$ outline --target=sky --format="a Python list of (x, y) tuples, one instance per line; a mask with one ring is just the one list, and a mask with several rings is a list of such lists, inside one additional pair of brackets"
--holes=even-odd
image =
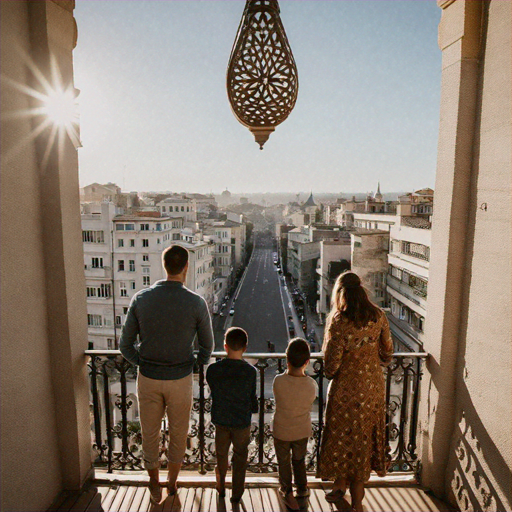
[(272, 134), (261, 152), (251, 133), (233, 116), (226, 94), (226, 73), (229, 57), (245, 4), (242, 0), (77, 0), (75, 12), (78, 28), (78, 44), (74, 51), (75, 86), (82, 91), (79, 96), (81, 147), (79, 151), (80, 184), (115, 182), (125, 191), (158, 191), (218, 193), (227, 188), (233, 193), (272, 192), (373, 192), (380, 180), (382, 192), (409, 191), (435, 186), (441, 71), (441, 53), (436, 42), (441, 11), (434, 0), (280, 0), (281, 16), (297, 65), (299, 81), (298, 102), (289, 117)]

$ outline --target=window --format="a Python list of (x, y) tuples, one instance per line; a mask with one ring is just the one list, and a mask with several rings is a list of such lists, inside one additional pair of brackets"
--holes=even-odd
[(169, 206), (169, 212), (173, 212), (173, 206)]
[(122, 297), (126, 297), (128, 296), (126, 287), (126, 283), (125, 282), (121, 282), (119, 283), (120, 289), (120, 296)]
[(131, 223), (133, 224), (126, 224), (125, 226), (125, 230), (128, 231), (134, 231), (135, 229), (135, 224)]
[(164, 205), (162, 208), (163, 213), (164, 212), (166, 212), (166, 208)]
[(149, 260), (149, 255), (147, 254), (143, 254), (142, 257), (143, 262), (148, 262)]
[(102, 317), (101, 315), (93, 314), (89, 314), (87, 315), (88, 321), (88, 326), (101, 327), (102, 325)]
[(124, 247), (124, 239), (118, 239), (118, 247)]
[(142, 247), (147, 247), (145, 248), (149, 247), (149, 240), (147, 239), (142, 239)]
[(130, 247), (135, 247), (135, 239), (130, 239)]
[(123, 307), (123, 313), (125, 316), (128, 312), (128, 307)]
[(121, 315), (120, 317), (119, 315), (115, 317), (115, 322), (116, 326), (121, 326), (122, 324)]
[(99, 288), (98, 289), (98, 297), (106, 298), (110, 298), (111, 294), (111, 285), (109, 284), (101, 284)]
[(118, 271), (123, 271), (125, 270), (124, 261), (125, 260), (118, 260)]
[(140, 224), (140, 230), (143, 231), (149, 231), (149, 224)]
[(143, 286), (150, 286), (150, 276), (145, 276), (147, 275), (143, 276)]
[(173, 233), (172, 238), (174, 240), (180, 240), (180, 234), (178, 233)]
[(107, 346), (108, 350), (113, 350), (115, 345), (114, 344), (114, 339), (108, 338), (107, 341)]
[(125, 225), (123, 224), (116, 224), (116, 231), (124, 231), (125, 229)]
[(181, 206), (181, 212), (182, 212), (186, 211), (184, 210), (184, 206)]
[(162, 230), (162, 226), (161, 223), (157, 223), (156, 225), (156, 229), (157, 231), (161, 231)]
[(150, 274), (150, 268), (148, 267), (143, 267), (142, 272), (144, 272), (142, 273), (146, 275)]
[(135, 270), (135, 261), (133, 260), (129, 260), (129, 270), (130, 272), (134, 272)]
[(95, 257), (93, 257), (91, 261), (91, 267), (94, 268), (103, 268), (103, 258)]
[(161, 244), (161, 239), (159, 238), (157, 238), (157, 244)]
[(131, 281), (130, 284), (131, 289), (134, 290), (136, 289), (136, 285), (135, 281)]
[(104, 231), (83, 230), (82, 233), (83, 242), (88, 243), (104, 243)]
[(189, 208), (187, 205), (186, 211), (189, 212)]
[(87, 297), (96, 297), (97, 295), (97, 289), (93, 287), (87, 287), (86, 290)]

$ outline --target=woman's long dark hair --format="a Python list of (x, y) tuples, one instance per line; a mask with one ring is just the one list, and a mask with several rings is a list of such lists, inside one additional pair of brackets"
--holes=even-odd
[(371, 302), (366, 291), (361, 284), (360, 278), (354, 272), (346, 271), (338, 277), (334, 286), (331, 302), (331, 310), (328, 316), (327, 325), (337, 318), (345, 318), (352, 322), (357, 328), (361, 328), (367, 325), (371, 321), (377, 321), (381, 310), (375, 304)]

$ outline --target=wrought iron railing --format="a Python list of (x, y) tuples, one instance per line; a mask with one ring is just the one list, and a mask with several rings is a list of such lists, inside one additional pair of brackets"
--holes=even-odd
[[(138, 417), (138, 406), (135, 393), (137, 369), (124, 359), (119, 350), (87, 350), (86, 354), (89, 360), (92, 451), (96, 467), (106, 467), (109, 472), (117, 470), (139, 470), (143, 468), (140, 425)], [(427, 357), (427, 353), (395, 353), (391, 363), (385, 368), (387, 413), (386, 434), (391, 447), (391, 471), (415, 472), (418, 468), (416, 445), (419, 399), (419, 389), (422, 372), (422, 362)], [(260, 473), (274, 472), (278, 467), (272, 441), (271, 418), (276, 403), (272, 395), (272, 381), (275, 375), (285, 370), (285, 354), (259, 354), (248, 354), (244, 357), (257, 368), (259, 375), (259, 412), (253, 416), (249, 457), (249, 471)], [(202, 474), (214, 468), (216, 462), (214, 444), (215, 426), (210, 422), (211, 400), (205, 380), (205, 368), (199, 364), (194, 374), (194, 398), (186, 453), (183, 468), (195, 470)], [(324, 412), (328, 382), (323, 373), (323, 354), (312, 354), (309, 373), (318, 383), (319, 393), (312, 410), (313, 434), (309, 442), (307, 461), (308, 471), (316, 470), (321, 435), (324, 424)], [(166, 467), (166, 450), (168, 439), (167, 419), (162, 420), (162, 439), (160, 449), (162, 467)], [(221, 352), (212, 354), (213, 359), (224, 356)]]

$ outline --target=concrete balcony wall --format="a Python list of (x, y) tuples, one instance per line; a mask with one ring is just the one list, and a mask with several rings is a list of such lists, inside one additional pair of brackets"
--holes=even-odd
[(511, 416), (511, 281), (511, 171), (512, 166), (511, 73), (511, 2), (495, 0), (485, 2), (441, 0), (437, 2), (443, 10), (439, 33), (439, 45), (443, 52), (440, 126), (432, 235), (432, 245), (425, 345), (431, 354), (423, 384), (420, 438), (423, 483), (438, 494), (447, 496), (461, 510), (512, 511), (511, 478), (512, 455)]
[[(1, 116), (1, 204), (2, 216), (1, 249), (2, 387), (1, 442), (1, 509), (7, 511), (45, 511), (62, 488), (79, 489), (91, 468), (88, 384), (83, 350), (87, 345), (87, 331), (84, 266), (80, 217), (77, 151), (70, 140), (65, 138), (61, 154), (57, 152), (56, 144), (51, 147), (46, 165), (43, 164), (51, 127), (34, 139), (30, 133), (44, 120), (25, 116), (11, 119)], [(1, 2), (1, 111), (5, 114), (38, 106), (34, 99), (10, 84), (18, 83), (25, 87), (39, 88), (38, 83), (31, 75), (28, 64), (34, 64), (50, 82), (50, 53), (54, 54), (65, 84), (72, 84), (72, 52), (76, 39), (76, 26), (73, 16), (74, 1), (45, 1), (31, 2), (20, 0), (15, 2)]]

